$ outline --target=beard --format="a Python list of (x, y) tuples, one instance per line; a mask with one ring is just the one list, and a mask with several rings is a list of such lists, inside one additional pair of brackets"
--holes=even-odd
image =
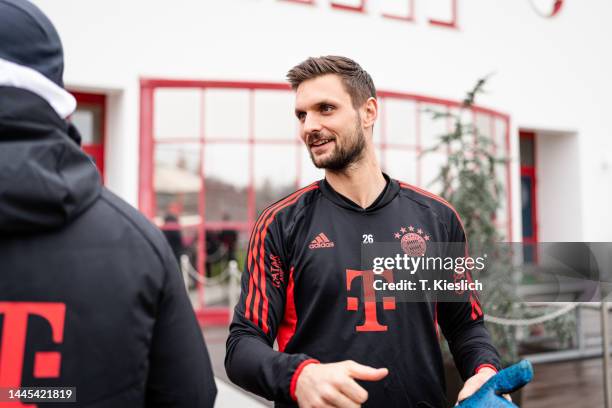
[[(337, 138), (333, 151), (327, 157), (316, 159), (310, 149), (309, 151), (311, 159), (315, 167), (333, 171), (340, 171), (344, 170), (352, 164), (360, 160), (365, 146), (365, 137), (363, 131), (360, 126), (360, 121), (358, 118), (354, 131), (354, 137), (350, 138), (350, 142), (345, 145), (347, 146), (339, 146)], [(315, 140), (319, 138), (315, 136)]]

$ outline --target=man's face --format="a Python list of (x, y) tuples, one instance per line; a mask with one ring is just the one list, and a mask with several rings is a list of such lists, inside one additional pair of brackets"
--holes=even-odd
[(316, 167), (331, 170), (340, 171), (359, 160), (365, 147), (365, 140), (359, 112), (353, 107), (350, 95), (345, 90), (340, 78), (332, 73), (302, 82), (296, 90), (296, 99), (295, 112), (300, 124), (300, 135), (310, 153), (311, 159)]

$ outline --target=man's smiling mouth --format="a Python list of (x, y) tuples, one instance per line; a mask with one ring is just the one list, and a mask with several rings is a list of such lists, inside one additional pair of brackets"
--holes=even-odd
[(327, 138), (322, 138), (310, 143), (310, 147), (315, 147), (322, 146), (328, 143), (333, 141), (335, 139)]

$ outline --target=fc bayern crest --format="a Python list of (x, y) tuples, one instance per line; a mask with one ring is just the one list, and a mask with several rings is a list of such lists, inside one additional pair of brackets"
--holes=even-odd
[(409, 256), (414, 257), (420, 257), (425, 255), (427, 247), (427, 243), (430, 239), (430, 236), (425, 233), (421, 228), (416, 228), (411, 225), (409, 226), (400, 228), (400, 231), (395, 233), (394, 238), (399, 239), (403, 251)]
[(564, 4), (564, 0), (529, 0), (530, 3), (535, 12), (540, 16), (546, 18), (550, 18), (554, 17), (559, 14)]

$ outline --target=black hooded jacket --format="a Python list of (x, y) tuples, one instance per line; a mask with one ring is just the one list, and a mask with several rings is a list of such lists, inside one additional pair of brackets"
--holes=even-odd
[(76, 387), (76, 403), (69, 406), (106, 407), (141, 407), (145, 406), (208, 407), (213, 406), (216, 390), (208, 354), (182, 281), (175, 258), (161, 232), (136, 210), (101, 186), (97, 171), (92, 162), (69, 136), (70, 128), (41, 97), (24, 90), (10, 87), (0, 87), (0, 337), (0, 387)]

